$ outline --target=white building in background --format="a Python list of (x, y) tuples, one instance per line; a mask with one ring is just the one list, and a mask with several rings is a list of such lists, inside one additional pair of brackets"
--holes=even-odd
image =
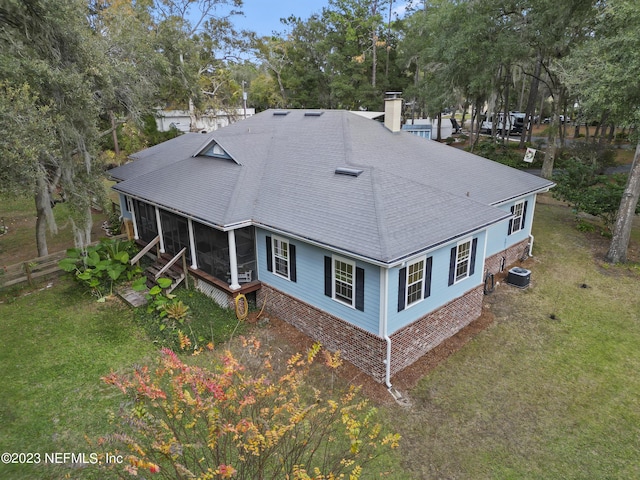
[[(239, 120), (255, 115), (255, 108), (247, 108), (246, 113), (244, 108), (239, 108), (227, 111), (219, 110), (215, 112), (208, 111), (198, 116), (195, 131), (200, 132), (209, 132), (217, 130)], [(158, 130), (162, 132), (169, 131), (173, 126), (182, 132), (191, 132), (190, 117), (188, 110), (168, 110), (158, 109), (156, 112), (156, 122)]]

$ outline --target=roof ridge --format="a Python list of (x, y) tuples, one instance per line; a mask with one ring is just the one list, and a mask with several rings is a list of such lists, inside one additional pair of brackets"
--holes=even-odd
[(376, 218), (376, 222), (378, 249), (382, 257), (388, 257), (388, 244), (387, 246), (385, 231), (382, 220), (383, 216), (381, 201), (377, 193), (379, 188), (376, 181), (376, 168), (370, 165), (361, 165), (355, 162), (352, 154), (353, 152), (351, 138), (351, 119), (356, 115), (345, 110), (342, 115), (342, 119), (343, 129), (342, 127), (345, 156), (350, 155), (345, 160), (346, 165), (355, 166), (364, 169), (369, 172), (373, 196), (373, 206)]

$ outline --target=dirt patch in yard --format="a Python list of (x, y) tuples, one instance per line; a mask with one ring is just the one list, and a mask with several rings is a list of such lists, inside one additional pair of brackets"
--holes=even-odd
[[(401, 392), (410, 396), (410, 390), (426, 375), (486, 328), (493, 322), (494, 316), (489, 308), (483, 308), (482, 315), (465, 328), (430, 351), (413, 364), (403, 370), (392, 377), (393, 387)], [(304, 352), (313, 345), (314, 341), (291, 325), (275, 317), (268, 316), (269, 322), (260, 326), (256, 325), (252, 331), (262, 342), (279, 351), (286, 358), (298, 352)], [(378, 383), (351, 363), (345, 361), (336, 372), (343, 383), (361, 386), (363, 395), (370, 399), (375, 405), (390, 405), (396, 403), (384, 385)]]

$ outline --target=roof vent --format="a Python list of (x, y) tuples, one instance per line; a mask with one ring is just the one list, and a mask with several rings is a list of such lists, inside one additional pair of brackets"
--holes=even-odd
[(339, 167), (335, 169), (335, 174), (342, 175), (357, 177), (362, 173), (363, 173), (363, 170), (359, 169), (350, 168), (344, 167)]
[(275, 116), (285, 116), (289, 114), (289, 111), (274, 111), (273, 114)]
[(322, 111), (308, 111), (310, 112), (305, 112), (304, 115), (306, 117), (317, 117), (321, 116), (324, 112)]

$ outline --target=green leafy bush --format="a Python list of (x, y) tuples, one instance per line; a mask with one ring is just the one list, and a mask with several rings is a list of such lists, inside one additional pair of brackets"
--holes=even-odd
[[(600, 218), (604, 225), (603, 235), (609, 235), (614, 224), (626, 182), (627, 174), (602, 175), (598, 173), (602, 166), (596, 162), (584, 162), (579, 159), (574, 158), (564, 162), (563, 167), (554, 174), (554, 180), (558, 184), (553, 190), (553, 196), (569, 203), (577, 215), (581, 213), (586, 213)], [(640, 205), (636, 211), (640, 212)]]
[(131, 280), (141, 273), (141, 269), (135, 265), (130, 265), (129, 260), (137, 251), (137, 247), (134, 242), (115, 239), (105, 239), (96, 245), (90, 246), (84, 250), (76, 248), (67, 250), (67, 256), (58, 263), (59, 267), (65, 271), (74, 274), (75, 278), (103, 302), (107, 294), (112, 294), (114, 285), (123, 281)]
[(524, 156), (524, 152), (518, 149), (516, 145), (504, 145), (490, 141), (483, 141), (478, 143), (478, 145), (474, 147), (473, 153), (505, 165), (515, 168), (522, 169), (535, 167), (535, 164), (540, 163), (541, 155), (537, 155), (535, 163), (527, 163), (523, 161)]
[(155, 344), (177, 350), (189, 350), (196, 353), (201, 351), (209, 345), (220, 343), (228, 340), (234, 332), (243, 333), (246, 329), (246, 323), (238, 321), (233, 310), (219, 306), (216, 302), (199, 291), (180, 288), (175, 290), (173, 294), (164, 294), (160, 288), (150, 290), (149, 294), (150, 298), (146, 308), (142, 307), (136, 310), (136, 317)]

